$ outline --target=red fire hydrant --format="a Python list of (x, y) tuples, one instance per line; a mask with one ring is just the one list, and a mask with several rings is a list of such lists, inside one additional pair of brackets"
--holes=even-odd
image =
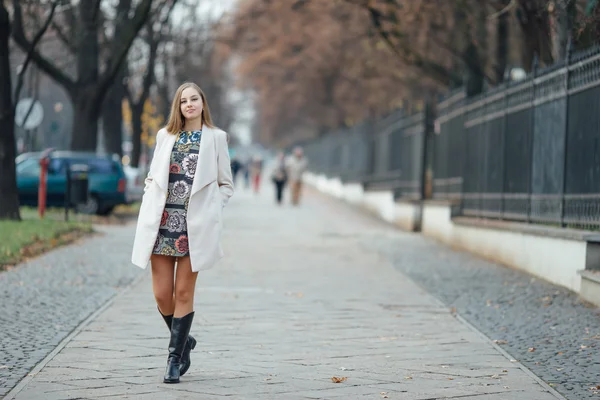
[(41, 156), (40, 163), (40, 175), (38, 193), (38, 212), (41, 219), (43, 219), (45, 211), (46, 206), (47, 190), (47, 173), (50, 160), (47, 153)]

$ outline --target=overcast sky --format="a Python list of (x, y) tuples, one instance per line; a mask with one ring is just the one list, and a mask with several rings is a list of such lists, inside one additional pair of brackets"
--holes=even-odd
[[(250, 143), (251, 139), (250, 124), (254, 115), (250, 99), (248, 99), (248, 107), (243, 107), (235, 111), (237, 115), (236, 122), (232, 125), (230, 133), (238, 137), (242, 143), (246, 145)], [(226, 12), (232, 10), (235, 6), (238, 0), (198, 0), (197, 12), (199, 16), (209, 19), (216, 20), (222, 16)], [(176, 24), (185, 21), (188, 10), (186, 7), (178, 7), (173, 10), (172, 21)], [(237, 91), (232, 91), (231, 96), (236, 99), (235, 103), (240, 104), (239, 98), (244, 98), (244, 94)]]

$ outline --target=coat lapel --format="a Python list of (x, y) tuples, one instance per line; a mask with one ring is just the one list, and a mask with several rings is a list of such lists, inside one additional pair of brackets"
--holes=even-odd
[(164, 191), (168, 190), (169, 174), (169, 169), (171, 154), (177, 135), (174, 135), (166, 133), (162, 145), (159, 150), (159, 153), (154, 155), (155, 160), (154, 165), (155, 167), (152, 173), (153, 178), (158, 186)]

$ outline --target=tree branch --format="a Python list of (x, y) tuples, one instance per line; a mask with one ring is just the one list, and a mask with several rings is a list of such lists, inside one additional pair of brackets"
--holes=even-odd
[(55, 11), (58, 5), (58, 0), (56, 0), (52, 3), (50, 11), (42, 28), (38, 31), (30, 45), (31, 46), (22, 65), (21, 69), (18, 74), (16, 86), (14, 96), (15, 100), (15, 104), (17, 103), (23, 86), (25, 73), (31, 61), (33, 53), (35, 50), (35, 48), (47, 30), (54, 16)]
[(444, 67), (438, 64), (425, 59), (411, 49), (408, 45), (401, 43), (397, 45), (393, 41), (392, 36), (383, 26), (382, 22), (383, 16), (380, 11), (374, 8), (370, 4), (366, 4), (365, 6), (370, 15), (374, 27), (389, 48), (400, 58), (405, 62), (412, 65), (421, 70), (426, 74), (438, 82), (446, 86), (454, 79), (461, 79)]
[(96, 94), (99, 98), (103, 98), (106, 92), (109, 88), (117, 74), (126, 57), (130, 47), (139, 31), (143, 26), (147, 19), (152, 5), (152, 0), (143, 0), (137, 5), (134, 16), (131, 19), (120, 22), (127, 25), (126, 26), (121, 37), (113, 39), (113, 43), (111, 53), (114, 55), (109, 62), (105, 70), (99, 79), (98, 90)]
[(495, 19), (509, 12), (513, 9), (517, 7), (517, 1), (515, 0), (510, 0), (509, 4), (499, 11), (489, 16), (488, 15), (488, 19)]
[(52, 29), (56, 32), (58, 38), (63, 42), (70, 52), (74, 54), (77, 52), (77, 48), (73, 42), (69, 39), (68, 35), (67, 35), (63, 32), (61, 27), (54, 21), (52, 21), (51, 24)]
[(73, 89), (75, 82), (58, 68), (35, 50), (35, 47), (50, 24), (55, 9), (58, 4), (58, 0), (54, 2), (50, 17), (46, 22), (45, 26), (35, 37), (33, 43), (28, 40), (24, 32), (22, 17), (22, 9), (20, 4), (20, 0), (13, 0), (13, 7), (14, 11), (12, 35), (14, 40), (21, 49), (28, 54), (28, 59), (34, 61), (36, 65), (61, 85), (69, 92)]
[[(155, 32), (154, 27), (155, 22), (153, 18), (147, 21), (146, 25), (147, 35), (147, 42), (149, 46), (149, 56), (142, 84), (142, 91), (138, 99), (135, 103), (137, 105), (144, 102), (148, 98), (152, 84), (155, 80), (155, 67), (158, 51), (158, 47), (165, 35), (161, 28), (168, 24), (172, 11), (178, 0), (173, 0), (170, 5), (165, 14), (158, 22), (158, 32)], [(157, 12), (158, 15), (166, 5), (166, 1), (159, 5), (159, 9)], [(133, 99), (133, 96), (130, 91), (129, 87), (127, 87), (128, 98)]]

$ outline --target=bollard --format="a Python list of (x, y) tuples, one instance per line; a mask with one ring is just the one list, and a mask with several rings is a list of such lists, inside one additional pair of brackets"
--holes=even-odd
[(46, 205), (47, 183), (47, 173), (50, 159), (46, 156), (41, 158), (39, 162), (40, 164), (40, 172), (38, 192), (38, 212), (41, 220), (43, 219), (45, 212)]

